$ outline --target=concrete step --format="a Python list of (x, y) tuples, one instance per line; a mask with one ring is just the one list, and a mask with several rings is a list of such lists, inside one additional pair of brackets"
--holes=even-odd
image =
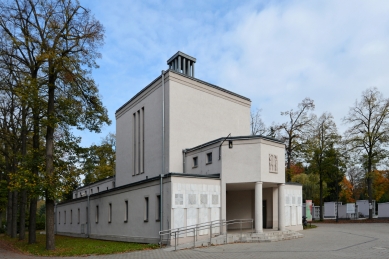
[[(206, 247), (212, 245), (219, 245), (235, 243), (242, 242), (246, 242), (250, 243), (253, 242), (257, 243), (272, 242), (276, 242), (285, 240), (289, 240), (303, 237), (303, 234), (293, 231), (288, 230), (286, 231), (276, 231), (260, 233), (245, 233), (239, 234), (237, 233), (224, 235), (220, 235), (212, 237), (211, 242), (207, 239), (198, 240), (194, 243), (195, 242), (186, 243), (177, 245), (177, 250), (186, 249), (196, 247)], [(167, 251), (171, 251), (175, 250), (174, 242), (173, 245), (164, 249)]]

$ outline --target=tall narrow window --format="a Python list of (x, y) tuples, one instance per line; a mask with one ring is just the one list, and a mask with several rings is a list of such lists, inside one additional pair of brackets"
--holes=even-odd
[(147, 222), (149, 218), (149, 198), (147, 197), (145, 197), (145, 208), (144, 217), (144, 221)]
[(140, 173), (144, 173), (144, 131), (145, 133), (144, 127), (145, 123), (144, 122), (144, 107), (142, 107), (142, 109), (140, 111)]
[(108, 223), (111, 223), (112, 219), (112, 205), (110, 202), (109, 204), (108, 219)]
[(90, 192), (90, 194), (93, 194), (93, 189), (91, 187)]
[(80, 223), (80, 208), (78, 208), (78, 212), (77, 221), (79, 225)]
[(137, 170), (136, 174), (138, 174), (140, 173), (141, 163), (141, 142), (141, 125), (140, 110), (138, 110), (137, 113), (137, 147)]
[(196, 167), (198, 167), (198, 157), (196, 156), (197, 157), (193, 157), (193, 165), (194, 169)]
[(212, 162), (212, 152), (208, 153), (206, 155), (206, 164), (211, 164)]
[(97, 187), (97, 192), (99, 192), (99, 187)]
[(88, 210), (88, 207), (86, 207), (86, 221), (84, 222), (88, 223), (88, 218), (89, 216), (88, 212), (89, 214)]
[(136, 117), (136, 113), (134, 113), (133, 116), (133, 175), (136, 175), (137, 165), (137, 140), (136, 136), (137, 136)]
[(64, 224), (66, 224), (66, 211), (64, 211)]
[(98, 223), (99, 219), (99, 206), (96, 206), (96, 213), (95, 218), (95, 222)]
[(157, 200), (156, 209), (157, 213), (156, 217), (156, 221), (160, 221), (161, 209), (161, 199), (160, 195), (157, 195)]
[(125, 211), (124, 222), (128, 222), (128, 202), (126, 199), (125, 204)]
[(72, 224), (72, 209), (70, 212), (70, 224)]
[(58, 224), (60, 224), (60, 210), (58, 213)]

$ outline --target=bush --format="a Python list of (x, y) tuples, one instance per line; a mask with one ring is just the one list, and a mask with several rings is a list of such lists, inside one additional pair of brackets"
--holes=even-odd
[(45, 222), (36, 222), (36, 230), (44, 230), (45, 228)]

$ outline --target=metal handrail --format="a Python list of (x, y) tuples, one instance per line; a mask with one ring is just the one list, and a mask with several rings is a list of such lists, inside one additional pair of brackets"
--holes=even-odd
[(211, 245), (212, 233), (212, 229), (215, 228), (220, 227), (219, 232), (222, 235), (221, 228), (226, 225), (226, 243), (227, 241), (227, 225), (240, 224), (241, 238), (242, 236), (242, 224), (247, 223), (251, 223), (251, 229), (253, 233), (253, 219), (234, 219), (232, 220), (216, 220), (212, 221), (188, 226), (181, 228), (177, 228), (159, 231), (160, 238), (161, 240), (160, 245), (162, 248), (162, 237), (166, 235), (173, 237), (174, 235), (175, 245), (175, 251), (177, 248), (178, 243), (177, 241), (177, 237), (181, 236), (179, 235), (193, 232), (194, 240), (194, 244), (193, 248), (195, 248), (195, 243), (197, 239), (197, 235), (200, 230), (209, 230), (209, 242)]

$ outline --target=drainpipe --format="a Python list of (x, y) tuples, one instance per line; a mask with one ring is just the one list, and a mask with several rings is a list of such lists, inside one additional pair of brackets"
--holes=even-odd
[(185, 164), (186, 149), (184, 149), (182, 150), (183, 156), (183, 173), (185, 174), (186, 173)]
[(164, 174), (165, 170), (165, 99), (164, 74), (164, 72), (166, 71), (162, 70), (162, 108), (162, 157), (162, 174)]
[[(160, 222), (160, 231), (164, 230), (163, 229), (163, 219), (162, 221), (163, 217), (163, 180), (164, 174), (160, 174), (160, 216), (159, 214)], [(160, 236), (160, 244), (162, 247), (162, 236)]]
[[(160, 176), (160, 231), (164, 230), (163, 229), (163, 178), (165, 171), (165, 87), (164, 82), (165, 77), (164, 76), (165, 72), (163, 69), (161, 73), (162, 85), (162, 172)], [(162, 246), (162, 236), (160, 236), (160, 243)]]
[(90, 236), (90, 211), (91, 211), (90, 204), (90, 198), (88, 193), (87, 202), (87, 209), (88, 207), (87, 216), (87, 238), (91, 237)]

